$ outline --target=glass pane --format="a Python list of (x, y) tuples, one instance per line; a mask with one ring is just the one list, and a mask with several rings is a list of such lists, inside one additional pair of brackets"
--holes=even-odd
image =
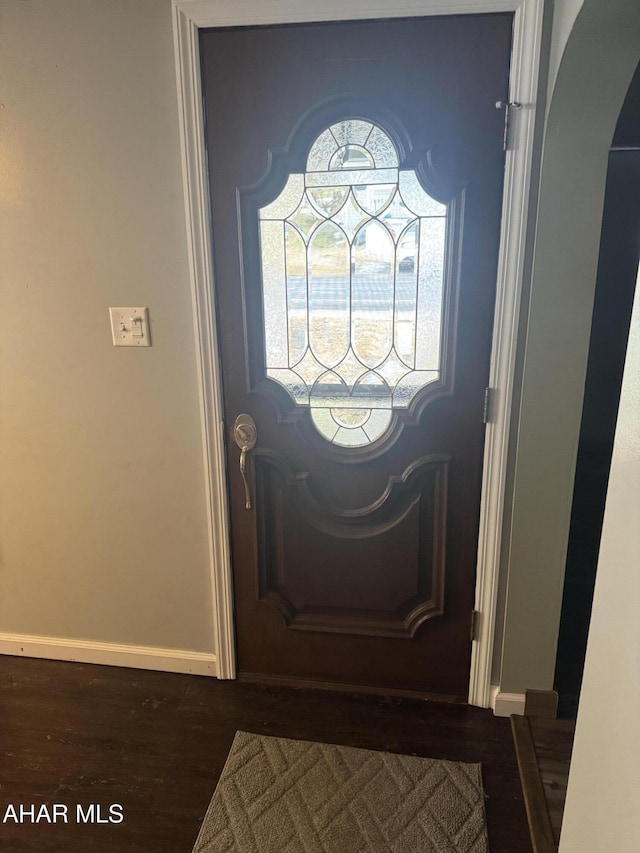
[(383, 362), (389, 353), (393, 342), (394, 270), (394, 245), (390, 234), (379, 221), (373, 220), (360, 229), (355, 238), (352, 250), (351, 304), (352, 308), (351, 329), (353, 351), (366, 366), (374, 367)]
[(260, 236), (262, 263), (263, 306), (265, 329), (265, 354), (267, 367), (288, 367), (287, 328), (287, 301), (286, 290), (284, 226), (283, 222), (267, 220), (260, 223)]
[(393, 393), (393, 408), (407, 408), (414, 396), (425, 386), (439, 379), (439, 371), (413, 371), (400, 380)]
[(348, 186), (366, 184), (397, 184), (398, 176), (398, 169), (350, 170), (335, 170), (328, 172), (310, 172), (305, 175), (305, 183), (307, 187), (332, 186)]
[(367, 409), (346, 409), (332, 408), (331, 413), (333, 418), (338, 425), (351, 429), (361, 426), (368, 420), (371, 414), (371, 410)]
[(385, 380), (390, 387), (394, 387), (402, 377), (411, 371), (411, 366), (406, 363), (400, 358), (394, 349), (380, 366), (376, 368), (376, 372)]
[(297, 362), (304, 354), (308, 346), (306, 255), (306, 248), (303, 240), (298, 231), (287, 223), (285, 229), (286, 284), (286, 314), (288, 326), (288, 365)]
[(262, 208), (259, 213), (260, 219), (285, 219), (293, 213), (301, 201), (304, 190), (304, 177), (298, 174), (294, 174), (289, 176), (288, 180), (280, 195), (270, 204)]
[(320, 434), (330, 442), (334, 442), (335, 437), (340, 427), (333, 418), (329, 408), (311, 408), (311, 418), (314, 425)]
[(363, 169), (374, 169), (374, 161), (372, 155), (365, 149), (360, 146), (348, 145), (339, 149), (332, 157), (329, 166), (330, 170)]
[(357, 203), (351, 193), (346, 203), (338, 213), (333, 216), (333, 221), (337, 223), (345, 233), (348, 239), (351, 241), (355, 232), (370, 217)]
[(316, 381), (326, 370), (324, 366), (320, 364), (313, 354), (308, 348), (302, 358), (292, 366), (292, 370), (300, 377), (307, 387), (311, 387)]
[(418, 297), (417, 326), (418, 332), (416, 348), (416, 369), (421, 370), (438, 370), (440, 365), (440, 344), (441, 332), (446, 219), (442, 218), (428, 218), (422, 220), (420, 224), (418, 272)]
[(335, 367), (335, 371), (345, 382), (350, 389), (355, 383), (368, 369), (355, 355), (351, 347), (344, 359)]
[(362, 427), (359, 427), (351, 429), (343, 427), (340, 427), (333, 440), (333, 443), (343, 446), (351, 447), (363, 446), (371, 442), (370, 440)]
[(343, 446), (363, 446), (375, 440), (386, 430), (392, 418), (391, 393), (385, 382), (373, 372), (369, 372), (357, 383), (350, 395), (346, 386), (335, 373), (327, 373), (321, 376), (311, 392), (310, 399), (312, 421), (320, 433), (329, 440)]
[(306, 167), (306, 171), (327, 170), (330, 159), (339, 146), (330, 130), (326, 129), (315, 141), (309, 153)]
[(318, 379), (312, 388), (310, 394), (310, 404), (312, 408), (329, 408), (336, 407), (341, 408), (349, 405), (350, 397), (349, 390), (341, 378), (332, 372), (326, 372)]
[(384, 409), (372, 410), (371, 415), (369, 419), (363, 428), (368, 437), (370, 442), (377, 440), (386, 430), (391, 422), (392, 418), (392, 410), (388, 408)]
[(414, 170), (399, 171), (399, 190), (404, 203), (413, 213), (419, 216), (446, 216), (446, 206), (429, 196), (420, 183)]
[(282, 385), (297, 405), (309, 406), (309, 390), (307, 386), (296, 373), (288, 369), (272, 368), (268, 368), (265, 375)]
[(421, 389), (439, 379), (447, 207), (429, 196), (412, 170), (398, 171), (398, 154), (390, 137), (381, 128), (356, 118), (333, 124), (311, 146), (305, 175), (290, 175), (279, 197), (259, 211), (266, 374), (285, 388), (297, 405), (310, 407), (313, 425), (329, 441), (345, 447), (361, 447), (379, 439), (393, 422), (393, 409), (406, 408)]
[(367, 141), (367, 148), (373, 155), (376, 168), (380, 168), (398, 166), (398, 156), (395, 146), (387, 134), (380, 127), (374, 127)]
[(337, 213), (344, 204), (350, 191), (348, 187), (333, 187), (310, 189), (307, 192), (308, 198), (322, 216), (330, 217)]
[(350, 417), (350, 410), (335, 408), (311, 408), (311, 419), (320, 434), (333, 443), (341, 446), (350, 447), (364, 446), (378, 439), (388, 427), (392, 418), (392, 412), (391, 408), (372, 410), (357, 409), (353, 411), (353, 423)]
[(323, 216), (309, 203), (306, 193), (297, 209), (287, 220), (294, 225), (307, 240), (318, 225), (323, 222)]
[(416, 324), (417, 298), (417, 280), (418, 266), (417, 262), (418, 242), (418, 222), (413, 222), (401, 233), (396, 249), (396, 290), (394, 328), (394, 343), (398, 356), (412, 368), (415, 364)]
[(355, 407), (361, 407), (365, 405), (377, 409), (384, 409), (391, 408), (392, 398), (391, 391), (385, 380), (375, 372), (369, 371), (356, 382), (351, 393), (351, 404)]
[(357, 185), (353, 187), (353, 191), (355, 198), (360, 206), (371, 215), (375, 215), (380, 211), (387, 207), (397, 189), (397, 184), (371, 184)]
[(416, 219), (415, 215), (404, 206), (400, 194), (396, 192), (391, 203), (385, 209), (381, 216), (381, 220), (391, 233), (395, 240), (397, 240), (408, 224)]
[(333, 367), (345, 357), (349, 347), (350, 310), (349, 305), (349, 245), (343, 232), (332, 221), (326, 221), (315, 233), (308, 246), (309, 318), (309, 342), (315, 357), (326, 367)]
[(364, 145), (372, 130), (373, 126), (371, 123), (356, 119), (349, 119), (332, 125), (330, 129), (338, 145), (343, 146), (349, 144)]

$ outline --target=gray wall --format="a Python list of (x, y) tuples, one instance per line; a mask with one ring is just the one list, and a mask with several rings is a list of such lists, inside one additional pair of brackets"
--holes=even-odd
[(550, 689), (553, 680), (575, 465), (580, 426), (608, 154), (618, 114), (640, 55), (640, 7), (635, 0), (586, 0), (577, 16), (560, 62), (550, 102), (544, 142), (532, 277), (528, 306), (525, 351), (515, 448), (513, 499), (506, 542), (504, 634), (500, 651), (499, 680), (502, 692), (520, 693), (529, 688)]
[[(170, 0), (29, 0), (4, 0), (0, 5), (2, 88), (0, 119), (1, 388), (0, 439), (1, 500), (0, 513), (0, 633), (37, 635), (206, 651), (212, 651), (212, 615), (194, 338), (186, 249)], [(108, 306), (147, 305), (150, 311), (154, 346), (148, 349), (112, 348), (108, 316)]]

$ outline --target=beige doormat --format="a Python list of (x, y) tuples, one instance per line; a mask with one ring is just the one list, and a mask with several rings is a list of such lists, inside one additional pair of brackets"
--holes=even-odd
[(238, 732), (201, 828), (193, 853), (395, 853), (488, 853), (484, 813), (484, 799), (479, 764), (466, 764)]

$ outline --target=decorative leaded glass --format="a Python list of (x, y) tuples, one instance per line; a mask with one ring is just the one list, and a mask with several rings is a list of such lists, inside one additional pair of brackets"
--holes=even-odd
[(387, 133), (372, 123), (353, 118), (334, 124), (321, 133), (310, 148), (305, 174), (291, 174), (277, 199), (259, 210), (265, 337), (266, 375), (283, 386), (297, 405), (308, 407), (315, 427), (327, 440), (343, 447), (363, 447), (381, 437), (391, 422), (394, 409), (407, 409), (415, 395), (426, 385), (439, 379), (445, 243), (446, 207), (428, 195), (413, 170), (399, 169), (398, 151)]

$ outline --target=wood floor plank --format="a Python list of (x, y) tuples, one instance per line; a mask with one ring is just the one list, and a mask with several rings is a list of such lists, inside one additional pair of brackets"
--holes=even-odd
[(554, 836), (537, 759), (528, 716), (512, 715), (510, 719), (520, 774), (531, 838), (534, 853), (556, 853), (557, 847)]
[(530, 726), (553, 833), (557, 846), (559, 843), (560, 835), (566, 797), (575, 725), (575, 720), (556, 720), (531, 717), (529, 721)]

